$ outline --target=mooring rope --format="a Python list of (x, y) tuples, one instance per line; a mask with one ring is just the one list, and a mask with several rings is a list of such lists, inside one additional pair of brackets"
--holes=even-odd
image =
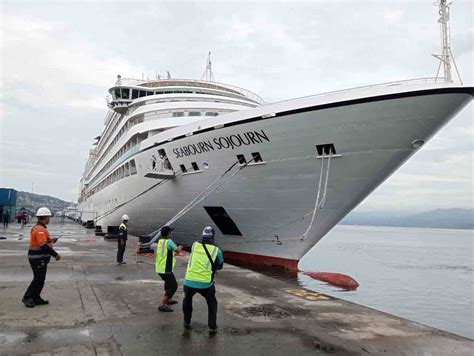
[[(236, 161), (223, 173), (196, 196), (182, 209), (166, 223), (162, 226), (170, 226), (186, 214), (204, 200), (211, 194), (225, 183), (225, 181), (214, 187), (213, 186), (225, 177), (240, 161)], [(147, 235), (153, 236), (151, 240), (147, 243), (143, 243), (141, 247), (148, 247), (157, 240), (160, 236), (162, 227), (159, 228)], [(248, 162), (244, 164), (239, 166), (239, 169), (234, 172), (230, 177), (231, 178), (243, 169), (249, 165), (254, 159), (254, 158)]]

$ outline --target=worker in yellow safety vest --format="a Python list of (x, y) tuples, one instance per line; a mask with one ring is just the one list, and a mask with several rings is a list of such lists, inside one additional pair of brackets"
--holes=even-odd
[(126, 263), (123, 259), (125, 251), (127, 239), (128, 239), (128, 232), (127, 230), (129, 218), (126, 214), (122, 216), (122, 222), (119, 227), (119, 233), (117, 239), (118, 248), (117, 251), (117, 265), (121, 265), (126, 264)]
[(173, 309), (168, 306), (178, 302), (172, 299), (178, 287), (176, 279), (173, 272), (176, 263), (175, 254), (182, 252), (182, 246), (177, 246), (171, 238), (173, 229), (168, 226), (164, 226), (160, 232), (160, 238), (158, 241), (156, 253), (155, 270), (165, 283), (164, 286), (164, 293), (160, 300), (160, 304), (158, 310), (162, 312), (173, 312)]
[(184, 324), (185, 329), (191, 329), (191, 321), (193, 308), (192, 303), (193, 296), (198, 293), (205, 298), (208, 306), (208, 321), (209, 333), (214, 336), (217, 332), (217, 326), (216, 322), (217, 316), (217, 308), (218, 304), (215, 294), (214, 278), (216, 271), (222, 269), (224, 261), (222, 252), (214, 243), (215, 230), (209, 226), (203, 229), (202, 241), (196, 241), (192, 246), (191, 253), (188, 264), (184, 282), (184, 298), (183, 302)]

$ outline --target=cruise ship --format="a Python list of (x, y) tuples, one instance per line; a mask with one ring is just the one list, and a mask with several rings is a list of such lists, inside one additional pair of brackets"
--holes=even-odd
[(107, 97), (108, 110), (103, 132), (98, 136), (90, 153), (81, 182), (78, 210), (81, 221), (92, 221), (104, 231), (109, 231), (119, 225), (123, 214), (130, 216), (129, 229), (130, 234), (156, 236), (159, 228), (170, 223), (175, 229), (173, 237), (177, 243), (188, 246), (198, 239), (204, 226), (211, 225), (216, 229), (216, 242), (222, 249), (227, 260), (250, 264), (280, 266), (293, 270), (297, 269), (298, 261), (333, 227), (419, 149), (466, 105), (472, 100), (473, 88), (454, 83), (444, 61), (445, 77), (410, 80), (356, 88), (272, 103), (268, 103), (251, 91), (213, 81), (209, 56), (205, 78), (198, 80), (168, 78), (149, 80), (124, 79), (118, 76)]

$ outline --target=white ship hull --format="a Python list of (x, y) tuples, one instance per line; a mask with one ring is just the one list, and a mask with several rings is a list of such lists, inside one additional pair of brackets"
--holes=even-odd
[[(198, 239), (204, 226), (211, 225), (217, 228), (216, 242), (231, 259), (296, 268), (298, 261), (336, 224), (412, 155), (420, 145), (432, 136), (472, 99), (472, 88), (435, 85), (430, 87), (354, 93), (299, 99), (240, 111), (168, 130), (142, 142), (138, 150), (130, 155), (136, 162), (137, 174), (128, 176), (108, 186), (81, 202), (82, 220), (94, 220), (105, 232), (108, 226), (118, 226), (123, 213), (130, 217), (129, 230), (132, 235), (147, 235), (164, 224), (237, 161), (237, 155), (243, 154), (248, 162), (254, 152), (259, 152), (264, 162), (247, 166), (231, 177), (226, 178), (221, 186), (174, 224), (176, 242), (188, 246)], [(151, 162), (158, 149), (165, 149), (175, 173), (183, 163), (190, 171), (192, 162), (198, 163), (199, 171), (167, 179), (144, 194), (139, 195), (163, 179), (144, 176), (153, 171)], [(223, 234), (203, 207), (223, 207), (242, 235)], [(328, 174), (324, 205), (316, 211), (310, 230), (301, 238), (310, 225), (321, 178), (323, 187)], [(330, 159), (318, 157), (316, 145), (333, 144), (335, 152)]]

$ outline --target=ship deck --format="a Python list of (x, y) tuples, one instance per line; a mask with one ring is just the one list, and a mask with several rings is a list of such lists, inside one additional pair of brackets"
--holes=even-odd
[(26, 309), (20, 300), (32, 277), (26, 256), (30, 224), (22, 230), (17, 223), (11, 223), (8, 229), (0, 230), (0, 253), (0, 354), (83, 355), (144, 355), (148, 354), (263, 355), (313, 354), (354, 355), (380, 354), (395, 355), (412, 355), (419, 354), (442, 355), (454, 353), (459, 355), (470, 354), (474, 346), (474, 341), (356, 304), (328, 297), (303, 288), (293, 279), (272, 277), (226, 264), (215, 279), (219, 304), (218, 321), (219, 331), (216, 336), (209, 336), (207, 330), (207, 307), (203, 298), (196, 294), (194, 300), (193, 331), (183, 331), (181, 304), (183, 296), (181, 280), (184, 274), (187, 258), (179, 256), (175, 272), (180, 286), (176, 298), (179, 302), (173, 313), (159, 313), (157, 309), (159, 298), (163, 290), (163, 282), (156, 276), (152, 257), (134, 257), (136, 238), (129, 238), (126, 254), (127, 265), (115, 265), (116, 243), (95, 236), (94, 232), (69, 221), (63, 223), (56, 217), (49, 228), (53, 237), (62, 236), (56, 247), (63, 259), (59, 262), (51, 261), (42, 297), (50, 300), (50, 305)]

